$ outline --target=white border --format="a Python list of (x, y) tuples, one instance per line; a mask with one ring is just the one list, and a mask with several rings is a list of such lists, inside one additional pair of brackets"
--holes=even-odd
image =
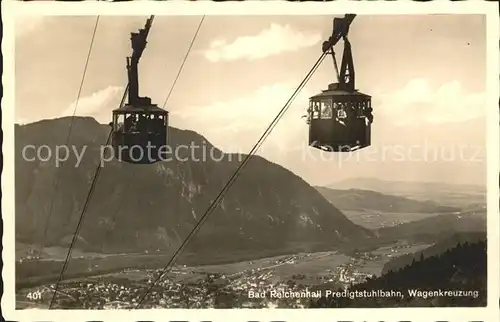
[[(116, 320), (121, 321), (153, 320), (160, 321), (273, 321), (394, 321), (499, 321), (499, 270), (499, 181), (500, 163), (498, 98), (500, 97), (498, 44), (500, 27), (498, 13), (498, 3), (479, 1), (459, 2), (437, 1), (425, 3), (407, 2), (363, 2), (344, 1), (332, 2), (284, 2), (280, 1), (219, 3), (209, 2), (144, 2), (140, 1), (123, 3), (83, 2), (78, 3), (2, 1), (3, 38), (2, 47), (4, 61), (2, 113), (3, 145), (2, 201), (3, 237), (3, 272), (4, 292), (1, 303), (4, 318), (8, 320), (27, 321), (41, 320), (60, 321)], [(14, 153), (14, 92), (14, 20), (17, 15), (159, 15), (274, 15), (295, 14), (299, 15), (324, 14), (341, 15), (347, 12), (359, 14), (427, 14), (431, 13), (476, 14), (487, 14), (487, 67), (489, 72), (487, 79), (488, 124), (487, 128), (488, 142), (488, 220), (488, 308), (425, 308), (363, 309), (282, 309), (186, 310), (182, 309), (146, 310), (15, 310), (15, 269), (13, 260), (15, 256), (14, 221)]]

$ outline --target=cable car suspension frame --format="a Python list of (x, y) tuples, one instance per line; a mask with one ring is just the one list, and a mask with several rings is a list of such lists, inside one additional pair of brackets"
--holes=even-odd
[[(373, 120), (371, 101), (371, 96), (360, 92), (355, 87), (355, 73), (351, 45), (348, 36), (350, 26), (356, 15), (347, 13), (343, 18), (334, 18), (332, 36), (322, 44), (322, 52), (332, 55), (337, 83), (328, 84), (328, 89), (310, 98), (309, 107), (305, 116), (309, 125), (309, 145), (327, 152), (350, 152), (367, 147), (371, 145), (371, 124)], [(343, 55), (339, 72), (334, 50), (334, 46), (343, 38), (344, 46)]]

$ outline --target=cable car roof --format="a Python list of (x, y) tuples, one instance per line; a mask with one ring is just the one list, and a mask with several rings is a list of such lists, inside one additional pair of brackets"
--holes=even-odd
[(369, 99), (371, 98), (371, 96), (358, 91), (347, 91), (338, 89), (334, 89), (332, 90), (325, 90), (320, 93), (310, 97), (310, 99), (325, 98), (340, 97), (344, 97), (348, 96), (353, 97), (357, 97)]
[(168, 111), (165, 110), (161, 108), (156, 105), (148, 105), (138, 106), (128, 105), (128, 104), (117, 109), (113, 110), (113, 113), (142, 113), (140, 112), (149, 113), (153, 113), (168, 114)]

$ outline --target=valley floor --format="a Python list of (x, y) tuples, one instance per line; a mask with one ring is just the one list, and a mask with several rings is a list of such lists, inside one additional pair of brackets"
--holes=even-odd
[[(301, 253), (293, 255), (285, 255), (227, 264), (189, 267), (185, 266), (177, 266), (156, 284), (142, 307), (184, 308), (231, 307), (304, 307), (310, 299), (310, 294), (300, 298), (276, 298), (277, 294), (288, 294), (293, 297), (289, 292), (332, 290), (363, 282), (370, 276), (379, 275), (384, 264), (394, 256), (416, 252), (430, 245), (420, 245), (395, 244), (369, 253), (360, 253), (350, 257), (333, 251), (314, 253)], [(126, 269), (118, 272), (114, 272), (64, 281), (59, 287), (55, 308), (83, 308), (87, 309), (110, 308), (133, 308), (159, 274), (161, 269)], [(21, 289), (17, 293), (17, 309), (48, 307), (53, 293), (54, 284)]]
[(391, 213), (385, 212), (379, 212), (371, 210), (346, 210), (342, 209), (342, 211), (346, 216), (350, 220), (354, 223), (369, 229), (376, 229), (395, 226), (405, 223), (411, 222), (436, 216), (441, 214), (437, 213), (433, 213), (429, 214), (423, 213), (401, 213), (395, 212)]

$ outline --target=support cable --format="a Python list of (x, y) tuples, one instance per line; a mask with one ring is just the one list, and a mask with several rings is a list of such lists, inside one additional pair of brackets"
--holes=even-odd
[[(67, 136), (65, 145), (68, 146), (71, 135), (78, 105), (83, 87), (90, 58), (99, 21), (100, 16), (98, 15), (96, 19), (95, 26), (93, 31), (89, 48), (79, 89), (73, 112), (72, 118), (70, 123), (68, 135)], [(46, 221), (43, 235), (42, 244), (42, 249), (44, 248), (50, 220), (52, 216), (56, 193), (58, 188), (61, 174), (63, 167), (62, 165), (61, 168), (57, 173), (56, 179), (54, 183), (52, 196)]]
[[(100, 161), (98, 163), (92, 183), (83, 208), (72, 240), (65, 260), (57, 282), (55, 286), (54, 293), (50, 302), (49, 309), (51, 309), (54, 303), (59, 286), (71, 257), (71, 254), (78, 237), (79, 232), (81, 228), (86, 211), (90, 202), (91, 197), (95, 188), (99, 175), (101, 171), (102, 167)], [(113, 131), (111, 129), (105, 145), (108, 145), (110, 140), (112, 136)]]
[(205, 15), (204, 14), (193, 37), (187, 52), (181, 65), (171, 88), (162, 106), (163, 110), (165, 107), (172, 93), (178, 79), (183, 69), (185, 63), (189, 55), (193, 45), (195, 41), (205, 17)]

